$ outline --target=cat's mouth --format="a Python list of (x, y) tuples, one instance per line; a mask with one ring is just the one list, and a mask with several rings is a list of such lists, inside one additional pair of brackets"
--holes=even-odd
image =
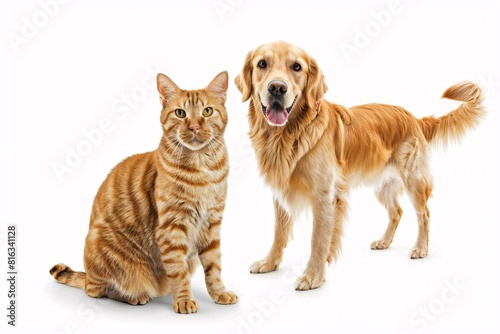
[(188, 143), (191, 143), (189, 144), (196, 145), (200, 145), (204, 143), (204, 142), (200, 140), (196, 137)]
[(266, 119), (270, 125), (277, 126), (284, 126), (287, 121), (290, 114), (293, 108), (297, 98), (297, 95), (289, 107), (285, 107), (280, 101), (276, 100), (268, 106), (264, 106), (261, 99), (261, 105), (262, 111)]
[(206, 145), (206, 141), (203, 141), (198, 138), (195, 136), (193, 139), (188, 142), (183, 142), (186, 147), (194, 151), (198, 150), (202, 148)]

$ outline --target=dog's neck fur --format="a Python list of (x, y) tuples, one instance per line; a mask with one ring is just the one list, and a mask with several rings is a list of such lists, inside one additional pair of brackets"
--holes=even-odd
[[(260, 110), (260, 101), (253, 97), (249, 106), (249, 119), (250, 131), (249, 135), (254, 149), (258, 152), (257, 157), (259, 167), (261, 175), (265, 178), (266, 183), (277, 189), (283, 189), (289, 185), (288, 181), (292, 175), (299, 161), (314, 147), (329, 125), (329, 120), (330, 116), (327, 110), (321, 111), (304, 103), (295, 107), (290, 116), (289, 120), (285, 126), (279, 127), (269, 125)], [(323, 102), (322, 107), (327, 105)], [(335, 131), (333, 128), (328, 131)], [(313, 122), (315, 126), (310, 126)]]

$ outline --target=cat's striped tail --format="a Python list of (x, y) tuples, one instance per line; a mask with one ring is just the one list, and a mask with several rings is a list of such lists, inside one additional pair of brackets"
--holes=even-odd
[(50, 274), (59, 282), (76, 288), (85, 289), (86, 276), (86, 272), (77, 272), (73, 271), (70, 267), (64, 264), (60, 263), (53, 266), (50, 270)]

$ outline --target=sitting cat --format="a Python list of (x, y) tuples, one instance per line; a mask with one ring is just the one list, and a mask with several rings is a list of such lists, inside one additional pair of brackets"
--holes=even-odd
[(76, 272), (66, 265), (57, 263), (49, 272), (59, 282), (82, 289), (91, 297), (106, 297), (136, 305), (147, 303), (150, 299), (172, 292), (174, 311), (180, 313), (197, 313), (198, 306), (191, 293), (190, 278), (200, 260), (204, 270), (207, 289), (212, 299), (218, 304), (234, 304), (238, 297), (225, 289), (221, 276), (220, 228), (225, 205), (229, 167), (227, 150), (223, 136), (228, 119), (228, 115), (224, 106), (228, 84), (228, 72), (222, 72), (203, 90), (181, 90), (173, 81), (163, 74), (158, 74), (157, 83), (163, 108), (160, 116), (163, 132), (159, 147), (154, 151), (132, 156), (119, 163), (109, 174), (99, 189), (94, 200), (84, 254), (85, 272)]

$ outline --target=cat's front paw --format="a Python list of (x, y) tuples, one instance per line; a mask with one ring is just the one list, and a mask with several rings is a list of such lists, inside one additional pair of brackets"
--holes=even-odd
[(216, 294), (212, 297), (215, 302), (215, 303), (220, 304), (227, 305), (236, 303), (238, 299), (237, 295), (233, 292), (229, 291), (225, 291), (219, 294)]
[(177, 313), (183, 314), (187, 314), (196, 313), (198, 310), (198, 305), (196, 301), (191, 299), (182, 299), (180, 300), (174, 301), (174, 311)]

